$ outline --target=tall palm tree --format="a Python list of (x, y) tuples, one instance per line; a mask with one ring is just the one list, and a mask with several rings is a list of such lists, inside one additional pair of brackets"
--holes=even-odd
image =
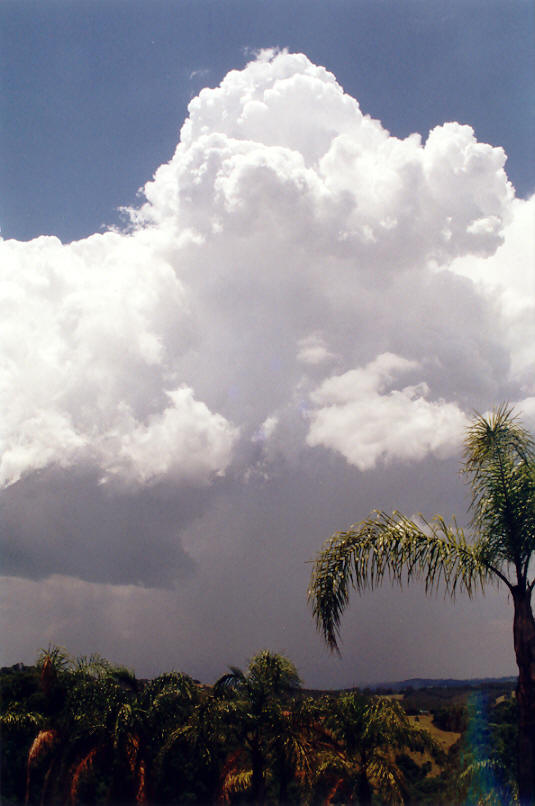
[(342, 752), (328, 756), (318, 778), (318, 784), (328, 783), (329, 792), (326, 799), (329, 803), (334, 798), (367, 806), (372, 803), (374, 794), (378, 795), (383, 803), (403, 803), (404, 777), (396, 761), (396, 753), (406, 750), (419, 752), (430, 751), (435, 757), (440, 753), (439, 748), (426, 731), (412, 724), (400, 703), (385, 697), (370, 697), (356, 691), (330, 700), (326, 723), (339, 743)]
[(29, 749), (27, 761), (25, 802), (29, 803), (36, 785), (34, 781), (36, 768), (43, 767), (41, 776), (43, 780), (39, 781), (40, 797), (41, 802), (46, 802), (50, 791), (57, 787), (61, 754), (60, 750), (64, 743), (63, 739), (67, 732), (65, 728), (65, 705), (68, 689), (68, 675), (72, 668), (73, 660), (62, 647), (49, 645), (47, 649), (41, 649), (37, 660), (36, 667), (39, 674), (39, 682), (45, 698), (44, 704), (45, 718)]
[(97, 778), (113, 792), (114, 782), (120, 777), (120, 789), (124, 791), (128, 784), (135, 795), (140, 789), (136, 781), (139, 777), (137, 745), (137, 736), (130, 742), (128, 730), (135, 701), (136, 681), (132, 674), (97, 655), (86, 658), (71, 659), (60, 647), (50, 648), (42, 652), (37, 665), (41, 672), (40, 679), (46, 698), (46, 712), (45, 723), (30, 747), (27, 762), (26, 803), (32, 802), (38, 797), (41, 803), (66, 803), (73, 805), (79, 801), (80, 789), (92, 778), (94, 783)]
[(251, 803), (262, 804), (266, 801), (267, 773), (274, 749), (281, 751), (279, 730), (283, 722), (282, 717), (285, 704), (288, 705), (288, 696), (301, 685), (295, 665), (283, 656), (266, 650), (259, 653), (252, 659), (246, 672), (234, 667), (214, 684), (214, 691), (216, 695), (229, 697), (234, 704), (234, 736), (236, 749), (227, 763), (223, 785), (224, 793), (230, 791), (230, 782), (242, 789), (249, 788)]
[(125, 737), (127, 742), (135, 751), (138, 784), (137, 795), (137, 803), (143, 803), (155, 800), (160, 768), (160, 754), (162, 748), (168, 740), (169, 736), (188, 720), (200, 698), (199, 690), (191, 677), (178, 672), (164, 673), (148, 683), (136, 697), (131, 712), (130, 725)]
[(330, 731), (325, 727), (324, 720), (325, 715), (320, 702), (311, 698), (306, 698), (293, 701), (275, 709), (272, 727), (274, 737), (271, 748), (271, 764), (276, 802), (285, 806), (291, 803), (306, 803), (306, 795), (311, 789), (317, 767), (322, 754), (332, 752), (336, 744)]
[(155, 761), (155, 777), (158, 783), (156, 803), (197, 803), (208, 804), (221, 802), (221, 775), (228, 753), (232, 719), (232, 704), (204, 690), (200, 695), (187, 719), (178, 721), (173, 730), (168, 732), (160, 748)]
[(452, 597), (459, 590), (471, 596), (480, 588), (492, 583), (505, 585), (511, 595), (514, 607), (513, 633), (515, 654), (519, 672), (517, 690), (519, 711), (518, 782), (521, 803), (535, 803), (535, 622), (531, 605), (531, 597), (535, 581), (530, 564), (535, 551), (535, 442), (507, 405), (501, 405), (487, 417), (477, 415), (466, 433), (463, 471), (472, 487), (472, 540), (468, 540), (455, 521), (448, 525), (440, 515), (421, 525), (395, 511), (392, 515), (382, 512), (332, 536), (324, 545), (314, 563), (309, 593), (316, 623), (331, 649), (337, 651), (341, 617), (348, 603), (351, 587), (359, 593), (380, 585), (385, 576), (398, 584), (415, 579), (423, 580), (428, 593), (441, 584)]

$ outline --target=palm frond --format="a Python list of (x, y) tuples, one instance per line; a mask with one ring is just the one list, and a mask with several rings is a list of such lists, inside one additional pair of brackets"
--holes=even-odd
[(80, 783), (86, 775), (92, 771), (95, 758), (97, 754), (97, 748), (92, 748), (84, 757), (75, 764), (72, 773), (69, 794), (69, 798), (70, 804), (76, 804), (78, 793), (80, 787)]
[(338, 651), (338, 640), (341, 617), (348, 604), (350, 589), (355, 589), (358, 593), (378, 587), (385, 577), (400, 585), (413, 579), (423, 580), (428, 593), (442, 585), (449, 594), (454, 596), (457, 590), (463, 590), (470, 596), (497, 571), (477, 545), (468, 544), (461, 528), (454, 522), (449, 527), (439, 515), (430, 522), (423, 521), (424, 529), (397, 511), (390, 515), (379, 511), (376, 516), (353, 526), (349, 530), (336, 533), (326, 542), (315, 561), (308, 593), (316, 623), (331, 649)]
[(50, 643), (46, 649), (40, 648), (36, 664), (37, 669), (42, 672), (44, 668), (52, 667), (56, 673), (66, 671), (71, 668), (73, 664), (73, 660), (65, 648)]
[(30, 727), (41, 729), (45, 723), (45, 719), (41, 713), (23, 710), (19, 703), (14, 702), (5, 713), (0, 715), (0, 729), (24, 729)]
[(489, 458), (494, 456), (497, 451), (501, 451), (505, 453), (513, 452), (520, 459), (526, 462), (533, 462), (535, 458), (535, 440), (522, 424), (511, 406), (507, 404), (501, 404), (488, 415), (482, 415), (477, 412), (472, 425), (468, 427), (464, 443), (465, 471), (479, 475), (484, 474), (486, 464)]
[(230, 667), (230, 672), (223, 675), (213, 684), (213, 692), (216, 697), (231, 697), (246, 683), (246, 677), (242, 670), (236, 667)]
[(230, 802), (230, 795), (245, 792), (250, 789), (252, 778), (252, 770), (244, 770), (242, 771), (228, 773), (221, 787), (221, 796), (225, 802)]
[(83, 674), (90, 678), (99, 679), (109, 675), (113, 668), (111, 662), (97, 653), (93, 653), (88, 656), (81, 655), (75, 658), (73, 662), (73, 672)]
[(38, 760), (39, 760), (47, 753), (53, 750), (59, 741), (59, 735), (57, 731), (52, 729), (41, 730), (35, 738), (30, 748), (26, 764), (26, 792), (25, 803), (29, 804), (31, 776), (32, 769)]
[(367, 774), (371, 783), (381, 798), (381, 803), (388, 804), (404, 804), (403, 789), (404, 777), (400, 769), (393, 760), (386, 755), (376, 754), (374, 758), (367, 768)]
[(502, 762), (495, 759), (477, 759), (468, 764), (458, 777), (461, 782), (469, 784), (471, 791), (471, 800), (475, 800), (475, 795), (478, 803), (482, 806), (500, 806), (505, 803), (519, 803), (517, 782)]
[(59, 738), (57, 731), (52, 729), (41, 730), (34, 740), (29, 750), (27, 762), (28, 768), (34, 764), (43, 754), (51, 749), (58, 742)]
[(252, 771), (248, 763), (247, 757), (242, 747), (230, 753), (223, 768), (221, 775), (221, 781), (219, 797), (223, 803), (230, 803), (231, 795), (239, 792), (243, 792), (250, 788), (252, 780)]
[(492, 544), (495, 554), (499, 553), (504, 560), (515, 564), (519, 573), (525, 572), (535, 545), (535, 442), (508, 405), (503, 404), (487, 416), (478, 415), (466, 433), (463, 472), (469, 477), (472, 490), (472, 524), (478, 534)]

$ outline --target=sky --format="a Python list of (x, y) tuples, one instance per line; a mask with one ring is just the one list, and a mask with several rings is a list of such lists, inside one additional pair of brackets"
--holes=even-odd
[(404, 0), (175, 0), (4, 0), (0, 5), (0, 215), (2, 448), (0, 458), (1, 663), (33, 662), (40, 647), (56, 642), (76, 655), (97, 652), (145, 677), (175, 668), (208, 683), (265, 647), (290, 656), (307, 686), (328, 688), (418, 677), (496, 676), (514, 674), (511, 603), (502, 589), (469, 599), (426, 598), (419, 585), (355, 595), (343, 620), (341, 658), (330, 654), (316, 631), (305, 597), (313, 559), (328, 535), (381, 509), (468, 519), (469, 495), (461, 477), (462, 439), (473, 414), (510, 400), (528, 428), (535, 430), (533, 347), (535, 333), (534, 9), (528, 0)]

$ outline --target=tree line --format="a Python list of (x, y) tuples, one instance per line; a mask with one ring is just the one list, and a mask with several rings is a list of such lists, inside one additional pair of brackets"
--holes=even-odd
[[(2, 801), (5, 806), (107, 804), (185, 804), (353, 804), (392, 803), (447, 804), (464, 803), (469, 793), (498, 794), (500, 803), (513, 802), (511, 764), (506, 757), (515, 728), (514, 701), (500, 704), (499, 730), (488, 736), (496, 768), (504, 773), (488, 787), (472, 749), (458, 741), (447, 754), (415, 718), (410, 719), (401, 701), (356, 690), (313, 696), (303, 691), (297, 670), (289, 658), (265, 650), (254, 656), (245, 670), (233, 667), (212, 686), (203, 686), (184, 673), (170, 672), (148, 681), (137, 680), (133, 673), (98, 656), (72, 658), (58, 646), (42, 650), (36, 666), (1, 673), (2, 709)], [(442, 703), (436, 720), (447, 720)], [(452, 707), (451, 718), (458, 719), (459, 704)]]

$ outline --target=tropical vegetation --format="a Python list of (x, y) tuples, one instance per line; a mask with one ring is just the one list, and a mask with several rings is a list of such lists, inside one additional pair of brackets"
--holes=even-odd
[[(515, 703), (510, 697), (510, 684), (487, 689), (488, 713), (478, 710), (471, 726), (485, 725), (485, 744), (475, 745), (469, 729), (472, 689), (406, 691), (404, 695), (354, 690), (327, 693), (303, 690), (295, 665), (287, 657), (265, 650), (254, 655), (245, 671), (234, 666), (212, 686), (202, 685), (183, 673), (169, 672), (151, 680), (140, 680), (130, 671), (97, 655), (73, 659), (58, 646), (42, 651), (35, 666), (0, 670), (2, 745), (2, 802), (5, 806), (107, 804), (165, 805), (178, 804), (297, 804), (316, 806), (323, 804), (461, 804), (476, 792), (475, 804), (494, 793), (514, 795), (506, 774), (511, 768), (510, 748), (516, 731)], [(481, 747), (493, 749), (487, 759), (500, 774), (493, 775), (491, 787), (484, 767)]]

